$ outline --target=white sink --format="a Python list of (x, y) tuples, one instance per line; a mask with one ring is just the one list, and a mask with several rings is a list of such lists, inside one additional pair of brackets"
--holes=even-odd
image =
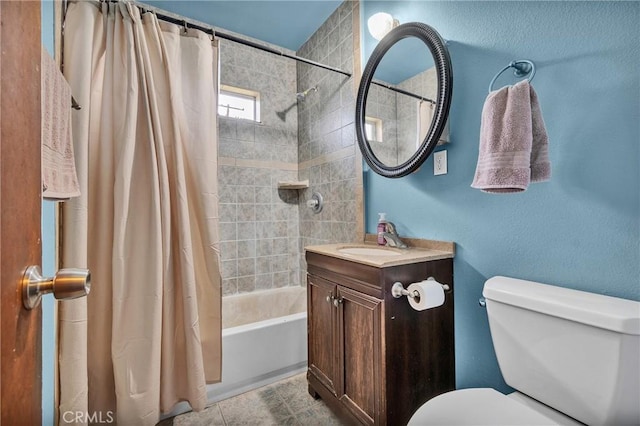
[(352, 255), (369, 256), (400, 256), (401, 253), (384, 248), (366, 247), (344, 247), (336, 250), (340, 253)]

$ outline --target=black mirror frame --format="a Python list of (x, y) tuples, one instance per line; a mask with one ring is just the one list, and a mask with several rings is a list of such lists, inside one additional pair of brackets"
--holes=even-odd
[[(358, 144), (365, 160), (372, 170), (385, 177), (392, 178), (397, 178), (405, 176), (417, 170), (433, 151), (445, 127), (449, 112), (451, 102), (453, 81), (450, 56), (444, 41), (436, 30), (425, 24), (417, 22), (401, 24), (388, 33), (377, 45), (367, 63), (362, 75), (356, 100), (356, 108), (355, 125)], [(424, 140), (418, 149), (409, 160), (397, 166), (388, 166), (379, 161), (371, 149), (365, 134), (365, 109), (368, 92), (376, 69), (385, 54), (394, 44), (407, 37), (416, 37), (423, 41), (430, 51), (434, 59), (437, 74), (438, 90), (434, 118)]]

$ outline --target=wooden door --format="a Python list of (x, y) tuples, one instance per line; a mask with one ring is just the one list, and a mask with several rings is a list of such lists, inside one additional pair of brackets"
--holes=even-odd
[(41, 309), (24, 310), (18, 285), (27, 266), (41, 264), (41, 239), (40, 104), (40, 58), (41, 52), (40, 1), (0, 1), (0, 232), (0, 425), (41, 425)]
[(381, 397), (382, 357), (381, 331), (382, 307), (382, 301), (359, 292), (340, 286), (337, 291), (340, 304), (338, 329), (340, 330), (339, 345), (339, 369), (342, 373), (342, 385), (339, 391), (340, 400), (353, 415), (363, 424), (379, 424), (382, 418), (380, 414), (382, 405)]
[(337, 376), (337, 334), (335, 330), (337, 325), (336, 316), (337, 307), (333, 303), (336, 293), (336, 288), (335, 284), (315, 276), (308, 275), (308, 284), (307, 288), (308, 294), (308, 359), (309, 373), (314, 375), (317, 379), (335, 395), (337, 386), (336, 380)]

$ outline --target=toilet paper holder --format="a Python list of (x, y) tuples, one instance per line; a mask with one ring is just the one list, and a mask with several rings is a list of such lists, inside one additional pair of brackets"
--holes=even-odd
[[(405, 289), (401, 282), (395, 282), (391, 289), (391, 293), (394, 298), (401, 298), (402, 296), (406, 296), (411, 298), (415, 298), (419, 296), (417, 291), (411, 292)], [(442, 286), (444, 291), (448, 291), (450, 289), (449, 285), (445, 284), (437, 283)], [(426, 281), (436, 281), (434, 277), (429, 277)]]

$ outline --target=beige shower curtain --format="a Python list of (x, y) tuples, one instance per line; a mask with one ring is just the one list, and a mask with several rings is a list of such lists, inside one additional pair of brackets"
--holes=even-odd
[(92, 288), (89, 298), (60, 303), (59, 350), (60, 422), (65, 425), (72, 417), (65, 412), (87, 412), (86, 419), (113, 416), (120, 425), (152, 425), (178, 401), (188, 401), (197, 411), (206, 405), (206, 384), (221, 380), (221, 304), (218, 229), (216, 112), (217, 108), (217, 48), (207, 34), (166, 23), (126, 2), (71, 2), (66, 17), (64, 45), (64, 73), (82, 110), (73, 113), (74, 142), (82, 196), (63, 205), (62, 265), (92, 269)]

